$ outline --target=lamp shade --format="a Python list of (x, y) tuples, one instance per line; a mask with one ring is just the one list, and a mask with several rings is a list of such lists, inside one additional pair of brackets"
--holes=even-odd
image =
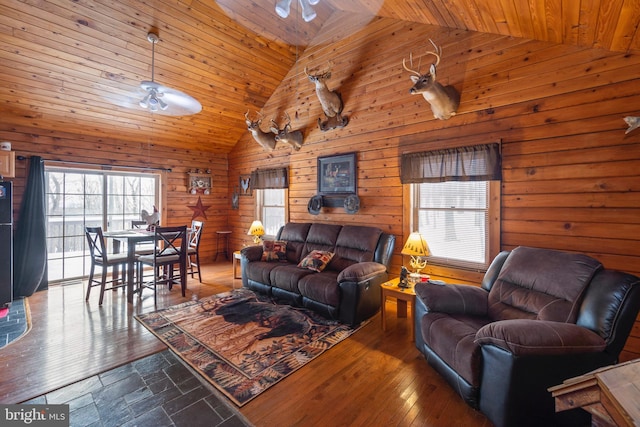
[(256, 236), (261, 236), (265, 234), (265, 230), (263, 225), (260, 220), (257, 220), (253, 221), (247, 234), (249, 235)]
[(415, 256), (428, 256), (431, 254), (427, 243), (423, 236), (418, 232), (412, 232), (409, 236), (400, 254), (406, 255)]

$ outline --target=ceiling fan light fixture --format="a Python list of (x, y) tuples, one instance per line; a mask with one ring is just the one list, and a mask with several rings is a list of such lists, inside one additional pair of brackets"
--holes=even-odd
[(141, 101), (140, 99), (139, 105), (143, 108), (148, 108), (149, 106), (149, 99), (151, 94), (149, 92)]
[(154, 89), (151, 89), (147, 100), (147, 104), (148, 108), (152, 111), (165, 110), (168, 108), (168, 104), (164, 102), (161, 98), (163, 94), (158, 92)]
[(311, 8), (310, 1), (308, 0), (299, 0), (300, 5), (302, 9), (302, 16), (305, 22), (309, 22), (313, 20), (317, 16), (315, 11)]
[(289, 16), (290, 12), (291, 0), (281, 0), (276, 3), (276, 5), (275, 10), (278, 15), (283, 18), (287, 18)]
[[(305, 22), (309, 22), (316, 18), (317, 14), (316, 13), (311, 6), (318, 4), (320, 0), (298, 0), (302, 11), (301, 13), (302, 17)], [(287, 18), (290, 13), (291, 4), (292, 0), (279, 0), (276, 4), (275, 9), (276, 13), (282, 18)]]

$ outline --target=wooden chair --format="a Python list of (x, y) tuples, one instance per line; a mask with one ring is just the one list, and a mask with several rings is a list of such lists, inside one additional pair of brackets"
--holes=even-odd
[[(200, 239), (204, 223), (201, 221), (193, 220), (191, 226), (191, 230), (189, 234), (188, 244), (187, 265), (191, 278), (194, 278), (194, 273), (197, 272), (200, 283), (202, 282), (200, 268), (199, 249)], [(196, 270), (193, 270), (195, 266)]]
[[(105, 241), (101, 227), (85, 227), (85, 233), (89, 246), (91, 261), (91, 267), (86, 296), (86, 301), (88, 301), (92, 287), (100, 286), (100, 290), (99, 305), (102, 305), (105, 290), (110, 289), (114, 289), (126, 287), (125, 273), (127, 269), (127, 254), (109, 254), (106, 249)], [(115, 272), (117, 267), (121, 267), (122, 275), (122, 280), (117, 279), (107, 280), (107, 273), (109, 268), (113, 268), (112, 272)], [(100, 280), (94, 279), (95, 270), (96, 266), (100, 266), (102, 271)], [(112, 284), (108, 288), (107, 284)]]
[[(153, 253), (155, 245), (154, 242), (150, 244), (141, 244), (136, 247), (136, 255), (150, 255)], [(143, 220), (131, 220), (131, 229), (137, 229), (146, 230), (148, 226), (147, 222)]]
[[(151, 255), (143, 255), (136, 258), (141, 265), (147, 265), (151, 266), (154, 273), (152, 280), (147, 282), (143, 280), (139, 281), (139, 292), (141, 297), (144, 288), (154, 289), (154, 303), (157, 303), (157, 286), (161, 284), (167, 284), (170, 290), (173, 284), (180, 280), (182, 295), (185, 298), (186, 290), (186, 285), (187, 245), (188, 241), (187, 236), (187, 226), (169, 227), (161, 227), (157, 226), (155, 229), (156, 249)], [(174, 274), (174, 266), (178, 263), (180, 272), (178, 278)]]

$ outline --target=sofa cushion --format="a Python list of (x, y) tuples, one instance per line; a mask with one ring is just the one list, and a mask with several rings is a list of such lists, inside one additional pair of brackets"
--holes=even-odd
[(287, 254), (286, 257), (288, 262), (296, 264), (300, 261), (307, 237), (311, 224), (309, 223), (288, 223), (283, 226), (278, 235), (278, 240), (287, 241), (287, 246), (286, 250)]
[(294, 293), (299, 293), (298, 287), (298, 283), (301, 278), (307, 275), (316, 273), (311, 270), (304, 268), (300, 268), (293, 264), (267, 263), (276, 267), (270, 270), (269, 283), (273, 286)]
[(334, 256), (328, 268), (339, 272), (356, 263), (373, 261), (376, 248), (382, 232), (380, 229), (374, 227), (358, 226), (351, 226), (347, 225), (342, 227), (336, 241)]
[(522, 319), (509, 320), (492, 322), (479, 330), (476, 335), (476, 342), (481, 345), (489, 344), (494, 345), (508, 351), (518, 357), (536, 355), (562, 355), (595, 352), (600, 352), (605, 349), (606, 343), (602, 337), (589, 329), (570, 323)]
[(302, 255), (304, 257), (314, 250), (334, 252), (338, 235), (342, 227), (341, 225), (325, 224), (317, 224), (315, 223), (311, 225), (308, 233), (304, 249)]
[(333, 256), (333, 252), (314, 250), (299, 262), (298, 267), (302, 268), (306, 268), (316, 272), (320, 272), (324, 270), (327, 265), (331, 260)]
[(270, 262), (274, 261), (285, 262), (287, 261), (286, 254), (286, 241), (282, 241), (264, 240), (263, 243), (263, 251), (261, 260), (264, 261)]
[(310, 299), (318, 302), (336, 307), (339, 307), (340, 297), (340, 289), (337, 280), (337, 272), (328, 270), (321, 273), (306, 275), (298, 282), (299, 293)]
[(488, 319), (476, 316), (454, 315), (435, 312), (425, 314), (421, 319), (421, 332), (424, 342), (450, 367), (475, 388), (480, 386), (481, 372), (482, 359), (480, 346), (474, 342), (477, 331), (488, 323)]
[(278, 263), (259, 261), (248, 262), (242, 275), (247, 277), (247, 279), (267, 285), (271, 285), (270, 274), (273, 269), (280, 264)]
[(583, 292), (595, 273), (602, 266), (598, 261), (585, 255), (537, 248), (517, 247), (509, 255), (489, 293), (489, 315), (492, 320), (504, 320), (521, 318), (575, 323)]

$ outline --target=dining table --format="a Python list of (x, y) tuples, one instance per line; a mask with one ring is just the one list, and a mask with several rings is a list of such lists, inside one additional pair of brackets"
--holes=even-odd
[[(104, 237), (113, 240), (113, 253), (120, 253), (122, 243), (126, 243), (127, 249), (126, 293), (128, 303), (133, 303), (133, 295), (135, 294), (134, 285), (136, 254), (136, 246), (141, 243), (153, 242), (157, 240), (155, 232), (142, 229), (133, 229), (131, 230), (124, 230), (108, 231), (104, 233)], [(182, 290), (186, 288), (186, 273), (180, 278)], [(181, 271), (186, 271), (186, 261), (184, 259), (185, 265), (181, 267)]]

